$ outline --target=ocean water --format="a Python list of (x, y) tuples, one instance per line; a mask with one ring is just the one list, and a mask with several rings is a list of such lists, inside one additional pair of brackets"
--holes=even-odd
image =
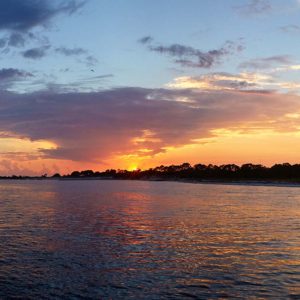
[(300, 187), (290, 187), (204, 184), (193, 184), (169, 182), (123, 181), (0, 181), (0, 299), (226, 299), (300, 299)]

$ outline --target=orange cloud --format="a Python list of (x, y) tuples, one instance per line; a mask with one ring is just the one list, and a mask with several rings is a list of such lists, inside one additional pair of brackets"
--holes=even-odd
[[(185, 161), (196, 162), (200, 161), (217, 163), (226, 162), (230, 159), (236, 159), (235, 164), (242, 160), (251, 161), (261, 158), (270, 161), (284, 156), (277, 155), (283, 147), (279, 147), (280, 136), (288, 144), (299, 132), (300, 97), (296, 95), (262, 91), (248, 90), (243, 91), (237, 90), (163, 89), (121, 88), (94, 93), (38, 93), (25, 95), (9, 93), (0, 97), (1, 112), (0, 125), (4, 133), (0, 141), (2, 151), (0, 173), (29, 170), (53, 172), (58, 169), (63, 172), (88, 168), (96, 169), (137, 167), (144, 168), (165, 162), (174, 163)], [(286, 160), (296, 158), (296, 154), (291, 155), (287, 154)], [(7, 137), (10, 133), (12, 137), (7, 147)], [(264, 144), (261, 137), (269, 143)], [(261, 147), (256, 146), (261, 142)], [(300, 145), (296, 147), (300, 151)]]

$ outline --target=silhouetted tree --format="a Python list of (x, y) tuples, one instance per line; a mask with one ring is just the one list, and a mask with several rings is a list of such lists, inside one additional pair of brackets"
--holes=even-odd
[(80, 177), (80, 172), (78, 171), (73, 171), (70, 176), (73, 177)]

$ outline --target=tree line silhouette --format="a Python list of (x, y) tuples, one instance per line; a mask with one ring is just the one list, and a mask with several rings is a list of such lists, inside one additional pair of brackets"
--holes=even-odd
[(20, 176), (0, 177), (2, 179), (29, 179), (33, 178), (38, 179), (52, 178), (63, 179), (88, 179), (92, 178), (97, 179), (109, 179), (162, 180), (184, 180), (205, 181), (224, 180), (228, 181), (241, 180), (277, 180), (300, 181), (300, 164), (296, 164), (292, 165), (288, 163), (276, 164), (271, 167), (267, 167), (260, 164), (253, 164), (249, 163), (239, 166), (235, 164), (214, 165), (196, 164), (193, 166), (188, 163), (182, 163), (184, 164), (166, 166), (162, 165), (157, 167), (146, 170), (133, 170), (135, 171), (109, 169), (102, 172), (90, 170), (79, 171), (75, 171), (70, 174), (64, 175), (57, 173), (50, 177), (45, 174), (39, 177)]
[[(72, 178), (85, 178), (94, 177), (118, 179), (147, 179), (158, 180), (179, 179), (202, 180), (278, 180), (282, 179), (289, 180), (300, 180), (300, 164), (296, 164), (292, 165), (288, 163), (276, 164), (271, 167), (267, 167), (260, 164), (253, 164), (249, 163), (239, 166), (235, 164), (214, 165), (196, 164), (193, 166), (188, 163), (182, 163), (184, 164), (166, 166), (162, 165), (157, 167), (146, 170), (136, 170), (132, 171), (124, 170), (118, 170), (110, 169), (103, 172), (94, 172), (91, 170), (80, 171), (75, 171), (65, 177)], [(57, 174), (53, 176), (60, 176)]]

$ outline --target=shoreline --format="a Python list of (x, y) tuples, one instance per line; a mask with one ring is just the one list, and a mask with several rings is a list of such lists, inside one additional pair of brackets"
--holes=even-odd
[(256, 186), (268, 186), (289, 187), (300, 187), (300, 182), (279, 180), (281, 181), (273, 180), (234, 180), (230, 181), (224, 180), (200, 180), (202, 181), (194, 180), (167, 180), (165, 181), (187, 183), (196, 184), (227, 185), (235, 185)]
[(34, 177), (30, 178), (0, 178), (0, 182), (3, 181), (45, 181), (43, 180), (50, 181), (105, 181), (109, 180), (114, 181), (137, 181), (160, 182), (174, 182), (179, 183), (200, 184), (223, 185), (234, 185), (257, 186), (294, 187), (300, 187), (300, 181), (290, 180), (273, 180), (263, 179), (265, 180), (249, 179), (233, 180), (217, 179), (213, 180), (209, 179), (189, 179), (171, 178), (167, 179), (163, 178), (143, 178), (139, 179), (117, 178), (89, 177), (75, 178), (77, 177), (71, 178), (47, 178)]

